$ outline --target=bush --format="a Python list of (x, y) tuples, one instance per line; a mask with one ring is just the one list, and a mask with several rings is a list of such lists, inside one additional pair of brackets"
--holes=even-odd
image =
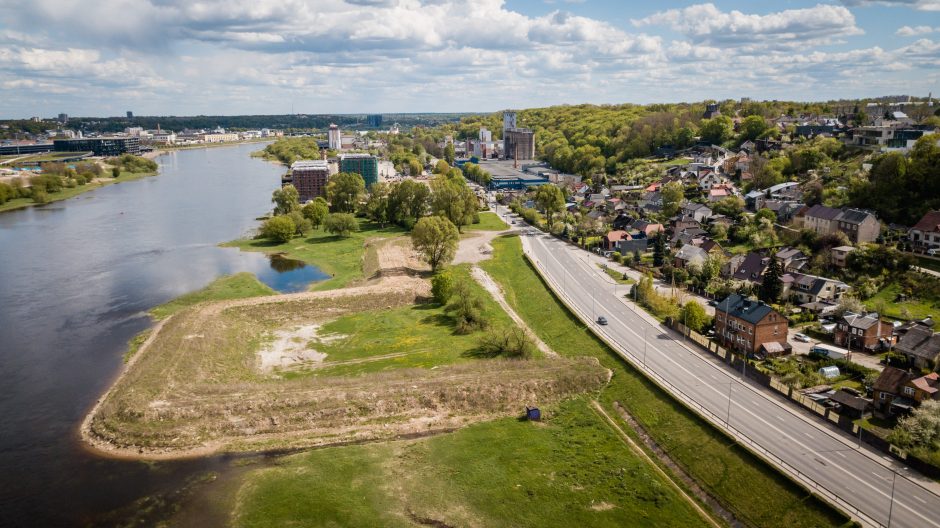
[(117, 178), (121, 175), (121, 171), (120, 167), (116, 167), (112, 167), (111, 172), (113, 178)]
[(49, 202), (50, 200), (46, 191), (41, 189), (34, 189), (32, 196), (34, 202), (38, 204), (44, 204)]
[(328, 232), (344, 238), (350, 236), (351, 233), (359, 231), (359, 225), (358, 221), (353, 214), (347, 213), (334, 213), (327, 215), (324, 221), (324, 229)]
[(446, 305), (453, 293), (455, 283), (453, 273), (448, 269), (444, 269), (439, 271), (433, 276), (431, 281), (432, 287), (432, 294), (435, 301), (442, 305)]
[(446, 312), (452, 314), (456, 321), (455, 333), (463, 335), (486, 328), (488, 322), (483, 311), (483, 302), (465, 283), (457, 283), (454, 287), (450, 302), (445, 309)]
[(262, 236), (269, 239), (283, 243), (288, 242), (294, 235), (296, 231), (296, 226), (290, 216), (284, 215), (280, 215), (271, 218), (265, 221), (261, 229)]
[(480, 354), (487, 357), (495, 357), (500, 356), (517, 359), (526, 359), (531, 357), (535, 354), (536, 346), (532, 339), (525, 330), (517, 327), (507, 327), (509, 328), (494, 329), (488, 332), (481, 338), (479, 348)]

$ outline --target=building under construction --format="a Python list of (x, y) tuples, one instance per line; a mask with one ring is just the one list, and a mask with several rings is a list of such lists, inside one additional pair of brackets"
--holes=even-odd
[(507, 159), (520, 160), (530, 160), (535, 159), (535, 144), (534, 131), (526, 128), (509, 128), (504, 131), (504, 154)]

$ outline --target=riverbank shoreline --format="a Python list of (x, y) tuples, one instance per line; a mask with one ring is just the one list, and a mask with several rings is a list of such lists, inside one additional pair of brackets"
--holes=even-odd
[(18, 198), (11, 200), (0, 206), (0, 214), (24, 209), (36, 206), (44, 206), (54, 203), (68, 200), (94, 190), (106, 187), (111, 185), (135, 181), (145, 178), (159, 175), (159, 170), (154, 172), (136, 173), (124, 172), (117, 178), (102, 177), (96, 178), (90, 182), (82, 186), (71, 188), (67, 188), (55, 193), (49, 194), (49, 201), (41, 204), (36, 202), (29, 198)]

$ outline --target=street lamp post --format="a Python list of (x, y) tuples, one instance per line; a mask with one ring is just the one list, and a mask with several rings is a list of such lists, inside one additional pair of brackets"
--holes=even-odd
[(726, 426), (730, 427), (730, 422), (731, 400), (732, 394), (733, 378), (729, 383), (728, 403), (726, 421)]
[(898, 472), (893, 470), (893, 475), (891, 492), (890, 501), (887, 528), (890, 528), (892, 519), (894, 499), (895, 488), (897, 473)]

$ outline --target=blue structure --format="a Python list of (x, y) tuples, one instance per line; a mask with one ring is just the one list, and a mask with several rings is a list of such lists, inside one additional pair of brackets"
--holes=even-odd
[(539, 409), (535, 407), (529, 408), (531, 407), (526, 406), (526, 419), (532, 421), (540, 421), (541, 418), (541, 414)]
[(502, 190), (506, 189), (519, 190), (525, 189), (532, 186), (544, 185), (549, 183), (548, 178), (539, 176), (529, 175), (524, 176), (510, 177), (502, 177), (494, 176), (489, 185), (490, 190)]

